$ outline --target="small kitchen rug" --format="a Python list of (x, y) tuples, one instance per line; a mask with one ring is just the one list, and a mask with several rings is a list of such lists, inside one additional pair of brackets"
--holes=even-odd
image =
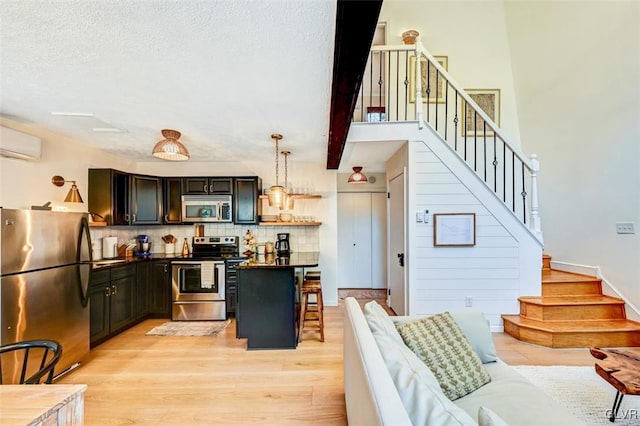
[(146, 335), (153, 336), (214, 336), (226, 329), (230, 322), (229, 319), (225, 321), (177, 321), (167, 322), (150, 330)]

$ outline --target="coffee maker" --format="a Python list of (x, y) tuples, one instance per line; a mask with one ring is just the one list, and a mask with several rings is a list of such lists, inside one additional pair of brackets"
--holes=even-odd
[(138, 235), (137, 240), (137, 256), (142, 256), (140, 257), (149, 256), (151, 253), (151, 243), (147, 235)]
[(275, 245), (276, 252), (278, 256), (289, 256), (290, 252), (289, 233), (277, 233), (277, 237)]

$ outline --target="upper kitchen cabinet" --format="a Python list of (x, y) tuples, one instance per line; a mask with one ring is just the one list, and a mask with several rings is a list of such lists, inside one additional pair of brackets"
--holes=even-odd
[(235, 224), (257, 224), (259, 219), (259, 195), (262, 190), (262, 180), (258, 177), (235, 177), (233, 180), (234, 185), (233, 198), (233, 203), (234, 207), (233, 211), (234, 221)]
[(182, 178), (168, 177), (163, 179), (164, 181), (164, 191), (163, 195), (164, 207), (164, 224), (180, 224), (182, 221), (181, 203), (182, 187)]
[(233, 178), (229, 177), (221, 178), (197, 177), (187, 177), (182, 179), (182, 193), (185, 194), (232, 194), (233, 192)]
[(89, 169), (89, 195), (88, 208), (90, 213), (96, 213), (102, 216), (108, 225), (139, 225), (162, 224), (162, 191), (161, 178), (152, 176), (134, 175), (111, 169)]

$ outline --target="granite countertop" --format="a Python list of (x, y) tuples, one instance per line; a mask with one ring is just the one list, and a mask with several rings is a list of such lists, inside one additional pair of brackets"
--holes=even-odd
[(287, 256), (283, 256), (255, 254), (253, 257), (249, 258), (244, 262), (238, 264), (238, 268), (242, 269), (265, 268), (285, 268), (308, 267), (316, 267), (319, 263), (319, 252), (294, 252)]
[[(194, 256), (192, 255), (184, 256), (180, 254), (167, 254), (159, 252), (157, 253), (152, 253), (148, 256), (144, 256), (120, 257), (112, 259), (106, 259), (96, 260), (92, 262), (92, 269), (94, 270), (112, 267), (123, 266), (129, 264), (133, 264), (143, 262), (162, 260), (172, 261), (173, 260), (199, 260), (210, 259), (210, 257)], [(233, 259), (246, 259), (246, 256), (231, 257)]]

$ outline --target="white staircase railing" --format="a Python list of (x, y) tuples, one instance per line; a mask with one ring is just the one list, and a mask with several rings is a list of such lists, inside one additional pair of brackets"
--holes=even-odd
[[(416, 121), (421, 129), (426, 123), (449, 145), (541, 242), (542, 238), (538, 199), (537, 179), (540, 164), (534, 154), (529, 159), (511, 142), (494, 120), (499, 117), (499, 89), (477, 94), (475, 99), (452, 78), (444, 67), (445, 57), (434, 57), (419, 41), (414, 45), (388, 46), (373, 46), (361, 86), (353, 117), (353, 122), (408, 121)], [(481, 102), (488, 112), (479, 106), (477, 101)]]

